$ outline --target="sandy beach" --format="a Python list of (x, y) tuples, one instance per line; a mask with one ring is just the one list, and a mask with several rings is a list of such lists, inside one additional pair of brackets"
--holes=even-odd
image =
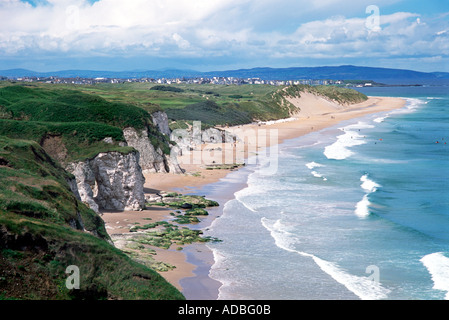
[[(272, 146), (297, 137), (332, 126), (342, 121), (360, 117), (369, 114), (377, 113), (401, 108), (405, 106), (406, 101), (400, 98), (380, 97), (370, 97), (367, 101), (345, 107), (308, 93), (302, 93), (300, 98), (293, 98), (288, 101), (301, 108), (300, 112), (285, 120), (266, 123), (257, 123), (233, 127), (223, 129), (239, 137), (246, 137), (235, 143), (205, 144), (190, 153), (178, 158), (181, 166), (185, 170), (185, 174), (145, 173), (146, 182), (144, 192), (148, 195), (153, 195), (163, 191), (195, 194), (195, 191), (206, 185), (219, 181), (234, 169), (224, 168), (212, 170), (210, 166), (239, 163), (266, 147)], [(167, 220), (173, 210), (160, 207), (150, 207), (142, 211), (114, 212), (104, 212), (102, 217), (105, 222), (108, 233), (115, 239), (127, 234), (133, 225), (148, 223), (148, 218), (153, 222)], [(179, 281), (186, 278), (195, 276), (196, 265), (188, 262), (186, 251), (192, 251), (200, 252), (209, 250), (202, 244), (192, 244), (182, 250), (153, 248), (156, 252), (155, 260), (169, 263), (177, 268), (159, 273), (180, 290), (184, 291)], [(194, 156), (201, 157), (201, 163), (191, 164)], [(210, 259), (209, 255), (204, 258)]]
[[(227, 175), (232, 170), (208, 170), (201, 166), (193, 165), (182, 167), (187, 170), (185, 174), (180, 174), (148, 173), (144, 175), (146, 180), (144, 191), (146, 196), (164, 192), (193, 193), (199, 188), (205, 185), (216, 182)], [(173, 217), (169, 214), (175, 210), (156, 206), (151, 206), (141, 211), (109, 212), (102, 212), (102, 218), (105, 222), (107, 231), (118, 248), (124, 249), (125, 243), (121, 243), (119, 239), (125, 235), (130, 235), (130, 228), (136, 225), (142, 225), (152, 222), (165, 221)], [(153, 257), (156, 261), (160, 261), (177, 267), (172, 270), (160, 272), (163, 277), (181, 291), (183, 290), (179, 282), (181, 279), (194, 276), (193, 272), (197, 266), (186, 261), (186, 254), (182, 251), (173, 248), (167, 249), (163, 249), (156, 247), (151, 247), (156, 253)], [(206, 248), (203, 244), (191, 244), (192, 250), (198, 246)], [(199, 253), (202, 249), (195, 249)]]

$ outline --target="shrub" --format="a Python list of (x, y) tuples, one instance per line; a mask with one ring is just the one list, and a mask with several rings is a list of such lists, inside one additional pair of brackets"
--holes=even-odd
[(184, 90), (183, 89), (171, 86), (157, 85), (152, 87), (151, 86), (150, 90), (164, 91), (175, 92), (184, 92)]

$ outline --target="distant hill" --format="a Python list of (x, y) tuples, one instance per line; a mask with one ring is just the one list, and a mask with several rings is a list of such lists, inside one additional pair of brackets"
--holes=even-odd
[(363, 67), (348, 65), (343, 66), (304, 67), (280, 68), (259, 68), (235, 70), (231, 71), (213, 72), (209, 73), (221, 76), (231, 76), (244, 78), (251, 77), (256, 77), (267, 80), (275, 79), (280, 80), (318, 79), (360, 80), (372, 80), (377, 82), (394, 83), (400, 82), (409, 83), (419, 82), (426, 80), (449, 79), (449, 73), (440, 72), (432, 73), (428, 73), (409, 70), (383, 68)]
[(75, 70), (67, 70), (51, 72), (37, 72), (24, 69), (13, 69), (0, 71), (0, 76), (12, 78), (28, 76), (47, 77), (53, 76), (69, 78), (75, 77), (88, 78), (96, 78), (100, 77), (109, 78), (173, 78), (212, 77), (216, 76), (225, 77), (248, 78), (260, 78), (266, 80), (288, 80), (311, 79), (366, 80), (371, 80), (391, 84), (419, 84), (437, 82), (442, 79), (449, 79), (449, 73), (445, 72), (433, 72), (429, 73), (410, 70), (385, 68), (365, 67), (346, 65), (341, 66), (303, 67), (279, 68), (259, 68), (219, 71), (215, 71), (203, 72), (191, 70), (174, 70), (120, 71), (121, 72), (111, 71)]

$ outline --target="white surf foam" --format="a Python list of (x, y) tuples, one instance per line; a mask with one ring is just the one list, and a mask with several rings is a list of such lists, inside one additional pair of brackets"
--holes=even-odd
[(331, 145), (325, 147), (324, 154), (328, 159), (342, 160), (347, 158), (353, 155), (353, 152), (348, 149), (354, 146), (361, 145), (366, 143), (365, 137), (359, 134), (357, 130), (365, 129), (369, 128), (373, 128), (374, 126), (367, 124), (363, 122), (358, 122), (357, 124), (349, 125), (343, 128), (340, 128), (341, 131), (346, 132), (344, 134), (337, 136), (337, 141)]
[(285, 229), (280, 220), (273, 221), (263, 217), (261, 220), (262, 225), (268, 230), (275, 241), (275, 244), (280, 248), (287, 251), (298, 254), (302, 256), (311, 258), (321, 269), (335, 280), (344, 286), (363, 300), (371, 300), (384, 299), (388, 297), (389, 290), (381, 286), (380, 283), (372, 281), (369, 277), (356, 276), (349, 273), (342, 269), (336, 264), (322, 259), (311, 254), (293, 249), (292, 247), (298, 243), (293, 234), (292, 234)]
[[(217, 249), (209, 247), (213, 254), (214, 262), (209, 271), (209, 277), (221, 283), (221, 285), (218, 290), (218, 295), (217, 299), (220, 300), (236, 299), (231, 295), (227, 294), (226, 292), (228, 288), (232, 287), (233, 282), (231, 280), (224, 278), (220, 270), (226, 268), (225, 263), (226, 259), (224, 255), (220, 253)], [(221, 277), (217, 276), (221, 274)]]
[(363, 189), (371, 193), (377, 191), (377, 188), (381, 187), (381, 186), (372, 180), (371, 181), (368, 177), (368, 174), (364, 174), (360, 179), (361, 182), (363, 182), (361, 186)]
[(368, 195), (364, 195), (364, 196), (361, 201), (359, 201), (356, 205), (355, 213), (358, 217), (363, 218), (364, 218), (370, 215), (370, 213), (369, 208), (371, 204), (368, 198)]
[(325, 177), (321, 174), (315, 171), (311, 171), (311, 174), (315, 177), (324, 179), (323, 180), (323, 181), (327, 181), (327, 178)]
[(409, 113), (414, 112), (420, 107), (424, 104), (427, 104), (428, 101), (420, 100), (422, 99), (412, 98), (402, 98), (406, 100), (406, 104), (404, 108), (398, 109), (391, 112), (391, 114), (405, 114)]
[(249, 201), (245, 201), (243, 198), (248, 195), (256, 194), (257, 191), (253, 191), (254, 187), (251, 186), (243, 189), (234, 193), (235, 199), (238, 201), (245, 207), (252, 212), (257, 212), (257, 210), (251, 206), (248, 202)]
[(373, 120), (374, 122), (379, 123), (381, 123), (389, 116), (387, 115), (383, 117), (379, 117)]
[(433, 289), (444, 291), (446, 291), (445, 299), (449, 301), (449, 258), (445, 256), (442, 252), (435, 253), (429, 254), (425, 256), (420, 260), (427, 269), (431, 275), (432, 279), (434, 283)]
[[(379, 123), (383, 122), (393, 114), (397, 114), (414, 112), (420, 105), (424, 104), (428, 103), (427, 102), (420, 99), (412, 98), (402, 98), (407, 101), (406, 106), (403, 108), (396, 110), (393, 111), (384, 115), (385, 116), (378, 117), (373, 120), (373, 122)], [(428, 101), (429, 100), (433, 98), (427, 97)]]
[(312, 169), (316, 168), (317, 167), (324, 167), (324, 165), (314, 162), (311, 162), (306, 164), (307, 168)]
[(376, 192), (379, 187), (382, 187), (374, 181), (368, 178), (368, 174), (364, 174), (360, 179), (361, 183), (362, 181), (361, 187), (367, 192), (363, 197), (361, 201), (360, 201), (356, 204), (355, 213), (358, 217), (364, 218), (370, 215), (370, 206), (372, 205), (369, 199), (369, 194), (372, 193)]
[(313, 171), (311, 171), (311, 173), (314, 177), (321, 178), (324, 180), (322, 181), (327, 181), (327, 178), (323, 176), (323, 175), (319, 173), (315, 170), (312, 170), (315, 168), (324, 167), (324, 165), (314, 162), (311, 162), (306, 164), (306, 167)]

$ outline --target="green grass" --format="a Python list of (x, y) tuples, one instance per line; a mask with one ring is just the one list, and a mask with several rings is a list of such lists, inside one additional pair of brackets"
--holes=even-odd
[(0, 209), (4, 211), (38, 219), (61, 225), (74, 225), (79, 229), (83, 228), (104, 238), (109, 239), (103, 223), (99, 216), (76, 199), (66, 182), (73, 177), (64, 170), (51, 158), (45, 152), (37, 143), (23, 140), (16, 140), (0, 136), (0, 182)]
[(52, 122), (98, 122), (121, 128), (132, 127), (139, 129), (144, 127), (151, 122), (151, 117), (147, 112), (140, 108), (134, 106), (121, 103), (110, 102), (99, 96), (91, 95), (72, 90), (52, 90), (40, 88), (31, 88), (20, 86), (11, 86), (0, 89), (0, 103), (2, 106), (1, 111), (3, 115), (9, 115), (9, 119), (33, 121)]
[[(57, 86), (31, 86), (15, 85), (0, 88), (0, 135), (31, 140), (41, 143), (46, 136), (58, 136), (62, 138), (63, 148), (68, 150), (67, 162), (95, 157), (98, 153), (114, 151), (128, 153), (132, 149), (119, 147), (119, 142), (124, 142), (123, 128), (132, 127), (138, 129), (147, 128), (150, 140), (156, 149), (161, 148), (166, 155), (170, 153), (169, 139), (161, 134), (152, 123), (152, 119), (149, 109), (160, 110), (160, 108), (147, 105), (142, 108), (138, 107), (131, 103), (111, 102), (100, 96)], [(101, 141), (107, 137), (112, 137), (115, 142), (112, 146)]]
[[(0, 137), (0, 248), (0, 299), (184, 299), (181, 293), (153, 270), (133, 261), (122, 252), (111, 245), (103, 220), (96, 214), (75, 198), (66, 181), (73, 177), (62, 169), (36, 142)], [(68, 290), (64, 284), (67, 277), (64, 270), (71, 265), (79, 266), (81, 288), (77, 290)]]
[[(13, 298), (38, 300), (42, 299), (59, 300), (84, 299), (123, 299), (127, 300), (144, 299), (184, 299), (181, 293), (153, 270), (132, 260), (124, 253), (105, 241), (88, 234), (55, 224), (46, 223), (30, 218), (23, 218), (19, 219), (10, 213), (5, 213), (0, 210), (0, 225), (2, 229), (1, 233), (6, 232), (11, 235), (15, 235), (16, 239), (30, 239), (30, 246), (34, 245), (34, 249), (19, 249), (20, 254), (11, 259), (11, 253), (7, 252), (6, 260), (0, 251), (0, 277), (5, 279), (2, 283), (2, 299), (9, 299)], [(65, 287), (65, 281), (69, 275), (65, 273), (66, 268), (71, 265), (78, 266), (80, 271), (80, 290), (70, 290)], [(8, 246), (16, 246), (17, 242), (9, 241)], [(39, 243), (46, 248), (37, 248), (36, 243)]]
[(167, 109), (165, 110), (169, 118), (175, 121), (181, 120), (200, 121), (204, 124), (211, 126), (221, 125), (225, 124), (230, 125), (235, 125), (248, 123), (252, 121), (252, 117), (247, 112), (238, 109), (238, 107), (234, 105), (227, 105), (221, 106), (212, 101), (205, 101), (195, 104), (189, 105), (182, 109)]
[(150, 91), (151, 90), (165, 91), (174, 92), (184, 92), (184, 90), (183, 89), (171, 86), (160, 85), (156, 85), (156, 86), (151, 87)]
[(60, 146), (68, 150), (67, 157), (63, 163), (93, 158), (101, 152), (110, 152), (114, 151), (126, 154), (134, 150), (128, 147), (122, 147), (116, 144), (109, 144), (102, 141), (107, 137), (112, 137), (115, 142), (124, 142), (123, 131), (119, 128), (103, 124), (87, 122), (59, 123), (30, 121), (8, 120), (0, 119), (0, 135), (16, 139), (23, 139), (32, 140), (38, 143), (42, 143), (45, 138), (51, 136), (56, 136), (61, 137), (63, 146)]

